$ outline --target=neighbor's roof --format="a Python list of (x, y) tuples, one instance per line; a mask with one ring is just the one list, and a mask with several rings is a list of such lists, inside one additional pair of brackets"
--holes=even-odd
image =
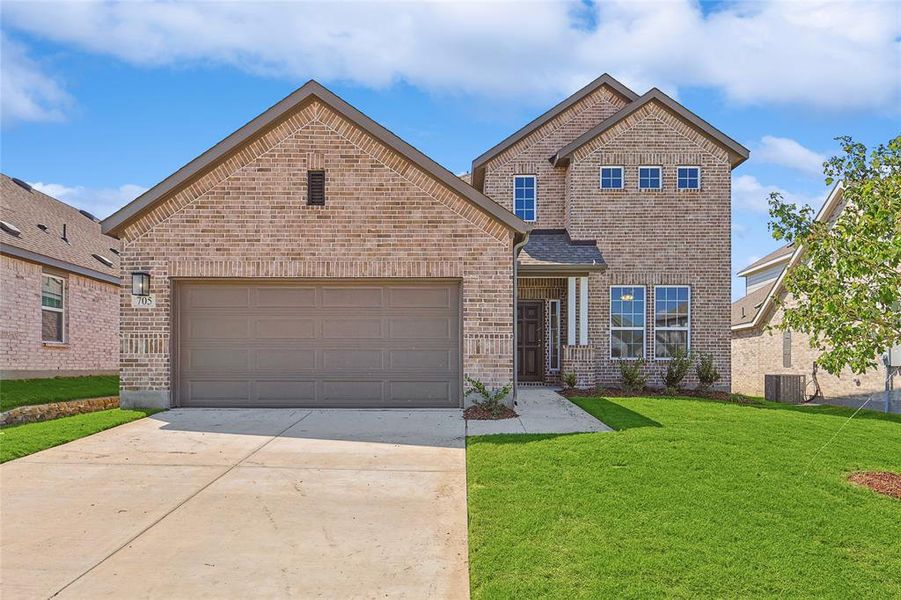
[(624, 119), (646, 105), (652, 102), (657, 102), (723, 147), (729, 155), (732, 168), (736, 167), (749, 157), (749, 150), (690, 111), (657, 88), (652, 89), (614, 114), (580, 136), (559, 150), (550, 160), (554, 166), (564, 166), (568, 163), (574, 152), (595, 138), (616, 125)]
[(530, 234), (528, 242), (521, 250), (518, 258), (520, 267), (527, 271), (544, 269), (557, 271), (570, 269), (585, 270), (600, 270), (606, 267), (602, 254), (598, 248), (595, 240), (572, 240), (566, 230), (533, 230)]
[(768, 254), (749, 265), (737, 273), (738, 276), (745, 276), (759, 270), (764, 267), (769, 267), (787, 261), (790, 257), (794, 250), (793, 244), (787, 244)]
[(732, 303), (731, 316), (731, 325), (734, 326), (751, 322), (754, 320), (767, 297), (775, 282), (771, 282), (767, 284)]
[(261, 114), (102, 222), (104, 233), (117, 234), (126, 225), (142, 215), (175, 191), (183, 187), (238, 150), (243, 144), (274, 125), (297, 109), (315, 100), (321, 101), (342, 116), (352, 122), (387, 146), (405, 157), (438, 181), (467, 199), (487, 214), (516, 232), (525, 234), (530, 227), (509, 211), (505, 209), (406, 142), (353, 107), (317, 82), (312, 80)]
[(472, 182), (479, 182), (482, 176), (487, 162), (544, 125), (604, 85), (619, 95), (627, 101), (631, 102), (638, 98), (637, 94), (609, 75), (605, 73), (559, 103), (476, 158), (472, 164)]
[[(119, 255), (119, 240), (102, 234), (99, 222), (72, 207), (30, 187), (27, 183), (0, 174), (0, 220), (4, 221), (0, 235), (0, 248), (3, 254), (46, 265), (115, 284), (120, 282)], [(101, 257), (112, 264), (107, 264), (93, 255)], [(67, 230), (63, 240), (63, 225)]]

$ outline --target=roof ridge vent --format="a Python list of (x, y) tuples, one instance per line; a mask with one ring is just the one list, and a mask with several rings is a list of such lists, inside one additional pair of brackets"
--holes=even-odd
[(16, 184), (23, 188), (24, 189), (29, 192), (32, 192), (33, 189), (31, 185), (20, 179), (19, 178), (11, 177), (10, 179)]
[(98, 222), (98, 219), (91, 213), (83, 209), (79, 209), (79, 213), (88, 218), (94, 222)]
[(113, 262), (108, 258), (102, 255), (100, 255), (95, 253), (91, 255), (94, 258), (105, 265), (109, 267), (113, 267)]
[(8, 233), (17, 237), (21, 235), (21, 230), (14, 225), (8, 222), (4, 221), (0, 221), (0, 229)]

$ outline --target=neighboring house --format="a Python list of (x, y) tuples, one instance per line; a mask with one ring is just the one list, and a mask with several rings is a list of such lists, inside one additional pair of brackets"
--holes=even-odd
[(117, 373), (119, 363), (119, 241), (101, 233), (100, 225), (95, 218), (34, 189), (25, 182), (0, 174), (0, 253), (2, 257), (2, 273), (0, 277), (0, 318), (2, 322), (2, 340), (0, 344), (0, 377), (5, 379)]
[[(776, 303), (779, 298), (791, 307), (792, 301), (782, 286), (783, 275), (802, 259), (803, 250), (787, 244), (738, 272), (746, 280), (746, 295), (732, 304), (732, 386), (734, 392), (757, 396), (764, 396), (764, 379), (766, 374), (806, 374), (807, 396), (813, 396), (815, 389), (813, 377), (814, 364), (820, 352), (810, 346), (808, 336), (797, 332), (776, 329), (783, 317), (783, 309)], [(819, 369), (816, 375), (825, 403), (857, 406), (869, 399), (871, 408), (881, 409), (883, 405), (885, 378), (885, 368), (879, 359), (880, 367), (861, 375), (845, 372), (837, 377)], [(833, 188), (816, 218), (821, 221), (835, 222), (844, 207), (842, 185), (838, 184)], [(893, 397), (896, 403), (901, 390), (896, 390)]]
[(457, 407), (463, 402), (464, 374), (496, 387), (519, 380), (554, 382), (566, 369), (578, 372), (583, 386), (618, 381), (617, 361), (645, 355), (656, 378), (677, 346), (712, 353), (729, 389), (730, 171), (747, 157), (748, 151), (655, 89), (640, 97), (605, 74), (474, 162), (471, 187), (315, 82), (308, 83), (103, 222), (104, 231), (122, 240), (123, 287), (121, 400), (125, 406), (388, 406)]

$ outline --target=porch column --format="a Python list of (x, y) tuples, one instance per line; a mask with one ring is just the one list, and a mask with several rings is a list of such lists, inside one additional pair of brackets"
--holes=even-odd
[(579, 345), (588, 345), (588, 277), (580, 277), (579, 285), (580, 291), (579, 314)]
[(577, 318), (576, 311), (576, 277), (568, 277), (567, 312), (567, 323), (568, 327), (567, 336), (567, 344), (571, 346), (576, 344), (576, 322)]

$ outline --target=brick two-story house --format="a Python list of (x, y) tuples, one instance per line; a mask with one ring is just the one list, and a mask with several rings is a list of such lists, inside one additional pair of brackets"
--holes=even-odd
[(186, 406), (461, 406), (465, 374), (497, 387), (515, 380), (556, 381), (567, 368), (578, 372), (583, 386), (616, 379), (616, 361), (646, 355), (655, 374), (671, 350), (680, 345), (713, 353), (727, 389), (729, 385), (730, 170), (748, 156), (746, 150), (655, 89), (641, 97), (604, 75), (476, 160), (470, 186), (315, 82), (308, 83), (103, 222), (105, 231), (121, 239), (123, 275), (130, 284), (122, 288), (122, 404), (127, 405)]

